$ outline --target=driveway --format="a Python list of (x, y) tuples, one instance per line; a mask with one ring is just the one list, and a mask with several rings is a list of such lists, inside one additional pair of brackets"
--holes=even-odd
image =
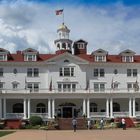
[(56, 130), (52, 131), (36, 130), (19, 130), (14, 133), (0, 138), (0, 140), (120, 140), (138, 140), (140, 137), (140, 130), (134, 130), (130, 129), (128, 130), (116, 129), (114, 130), (77, 130), (77, 132), (73, 132), (72, 130), (68, 130), (64, 131), (63, 130), (57, 131)]

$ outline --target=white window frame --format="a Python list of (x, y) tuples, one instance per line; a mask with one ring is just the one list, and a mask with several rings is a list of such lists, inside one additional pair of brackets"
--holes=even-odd
[[(105, 91), (105, 83), (97, 83), (95, 82), (93, 86), (94, 86), (94, 91), (96, 92), (100, 92), (101, 90), (101, 92)], [(102, 87), (103, 85), (103, 89)]]
[(25, 54), (24, 57), (24, 61), (36, 61), (37, 59), (37, 55), (35, 54)]
[(95, 61), (98, 62), (106, 62), (106, 56), (104, 55), (95, 55)]
[[(75, 68), (73, 67), (63, 67), (59, 68), (59, 76), (62, 77), (74, 77), (75, 75)], [(69, 69), (67, 72), (66, 69)], [(68, 73), (69, 73), (69, 74), (68, 75)]]
[(122, 61), (125, 62), (133, 62), (134, 61), (134, 57), (132, 56), (122, 56)]
[(58, 91), (61, 92), (75, 92), (76, 90), (76, 83), (58, 83)]
[[(105, 77), (105, 69), (104, 68), (96, 68), (93, 70), (93, 75), (94, 77)], [(104, 72), (102, 73), (102, 72)], [(103, 70), (103, 71), (102, 70)]]
[[(30, 92), (39, 92), (39, 83), (35, 82), (36, 83), (27, 83), (27, 88), (30, 89)], [(37, 84), (37, 89), (36, 87)]]
[(79, 49), (85, 49), (85, 47), (84, 43), (79, 43), (77, 44), (78, 48)]
[(39, 68), (27, 68), (27, 77), (39, 77)]
[(4, 69), (2, 68), (0, 68), (0, 77), (3, 77), (4, 71)]
[(7, 54), (0, 54), (0, 61), (7, 61)]
[[(128, 82), (127, 85), (128, 92), (129, 90), (133, 90), (135, 87), (135, 83)], [(129, 86), (130, 86), (130, 87), (129, 88)]]
[(2, 82), (0, 82), (0, 90), (4, 89), (4, 83)]
[(137, 77), (138, 75), (138, 69), (127, 69), (127, 77)]

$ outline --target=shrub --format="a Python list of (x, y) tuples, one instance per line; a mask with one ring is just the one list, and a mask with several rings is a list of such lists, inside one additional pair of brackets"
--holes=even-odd
[(29, 120), (31, 125), (35, 126), (36, 125), (41, 125), (43, 121), (41, 117), (37, 116), (31, 116)]

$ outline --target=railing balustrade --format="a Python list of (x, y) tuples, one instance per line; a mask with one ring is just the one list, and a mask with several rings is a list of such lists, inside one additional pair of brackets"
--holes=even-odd
[(107, 88), (103, 90), (102, 88), (102, 90), (88, 89), (89, 90), (83, 89), (78, 89), (72, 90), (74, 89), (65, 90), (67, 89), (63, 90), (58, 89), (54, 88), (56, 89), (50, 89), (52, 90), (46, 89), (40, 89), (36, 90), (35, 88), (35, 90), (31, 89), (33, 90), (27, 89), (1, 89), (0, 92), (1, 94), (12, 93), (10, 94), (15, 93), (27, 94), (25, 93), (29, 94), (32, 93), (30, 94), (35, 93), (57, 93), (59, 94), (64, 93), (62, 94), (67, 93), (84, 93), (87, 94), (85, 93), (95, 94), (93, 93), (98, 94), (105, 94), (109, 93), (107, 94), (114, 93), (120, 93), (124, 94), (129, 93), (140, 93), (139, 91), (135, 91), (134, 89), (128, 90), (127, 88), (123, 88), (115, 89)]

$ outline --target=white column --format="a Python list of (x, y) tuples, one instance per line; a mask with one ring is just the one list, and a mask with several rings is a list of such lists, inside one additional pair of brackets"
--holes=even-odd
[(114, 117), (113, 114), (113, 99), (111, 97), (110, 102), (110, 117), (113, 118)]
[(106, 117), (109, 118), (109, 99), (107, 97), (106, 102)]
[(52, 118), (54, 118), (55, 114), (55, 99), (52, 99)]
[(133, 98), (133, 117), (136, 117), (135, 108), (135, 98)]
[(51, 118), (51, 99), (48, 99), (48, 118)]
[(91, 100), (87, 99), (87, 118), (90, 118), (90, 101)]
[(0, 97), (0, 120), (2, 117), (2, 99)]
[(30, 99), (28, 99), (28, 120), (30, 117)]
[(86, 99), (83, 99), (83, 115), (86, 115)]
[(24, 112), (24, 119), (28, 119), (27, 118), (26, 110), (27, 112), (26, 107), (26, 99), (23, 100), (24, 110), (23, 108)]
[(4, 97), (3, 102), (3, 117), (6, 118), (6, 112), (7, 114), (6, 109), (6, 99)]
[(129, 117), (132, 117), (132, 100), (133, 99), (129, 98)]

